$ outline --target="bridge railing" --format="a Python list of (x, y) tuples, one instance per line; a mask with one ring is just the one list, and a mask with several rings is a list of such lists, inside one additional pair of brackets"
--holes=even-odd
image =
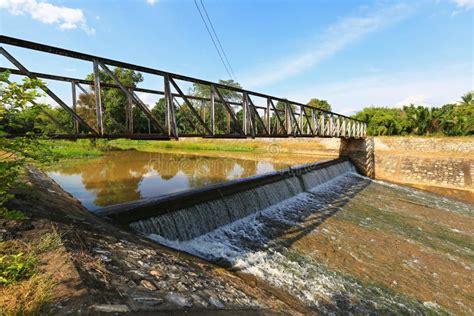
[[(64, 100), (46, 86), (42, 88), (55, 102), (71, 115), (75, 126), (71, 134), (75, 137), (83, 136), (90, 137), (128, 137), (139, 136), (134, 123), (133, 107), (137, 108), (144, 113), (148, 120), (148, 138), (175, 138), (189, 136), (218, 137), (350, 137), (366, 137), (366, 123), (343, 115), (286, 99), (222, 84), (133, 64), (123, 62), (5, 36), (0, 36), (0, 43), (32, 50), (90, 62), (94, 80), (89, 80), (31, 71), (0, 45), (0, 53), (14, 65), (17, 69), (0, 67), (0, 72), (9, 71), (13, 74), (36, 78), (71, 83), (72, 104), (68, 105)], [(105, 106), (101, 97), (101, 91), (105, 88), (120, 89), (128, 101), (123, 106), (125, 121), (118, 122), (109, 116), (113, 123), (120, 128), (111, 134), (104, 125)], [(161, 77), (163, 81), (162, 89), (149, 89), (127, 86), (118, 78), (111, 67), (118, 67)], [(93, 95), (95, 103), (96, 126), (92, 126), (77, 113), (77, 88), (83, 93)], [(139, 96), (138, 92), (162, 96), (166, 102), (162, 114), (157, 116)], [(198, 84), (208, 90), (208, 96), (199, 96), (186, 93), (182, 87), (186, 85)], [(112, 79), (113, 83), (101, 81), (100, 74), (101, 70)]]

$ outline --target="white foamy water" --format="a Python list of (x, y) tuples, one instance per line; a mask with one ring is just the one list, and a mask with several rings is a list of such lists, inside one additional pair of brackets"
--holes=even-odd
[(350, 195), (364, 186), (369, 181), (349, 172), (313, 188), (307, 192), (303, 192), (280, 203), (221, 227), (194, 239), (182, 241), (166, 239), (156, 234), (149, 234), (150, 238), (162, 244), (217, 262), (224, 261), (239, 270), (255, 275), (275, 286), (284, 288), (310, 306), (315, 305), (322, 299), (330, 300), (333, 294), (344, 290), (344, 283), (341, 276), (330, 272), (322, 265), (304, 260), (294, 260), (292, 251), (288, 249), (287, 240), (278, 240), (289, 227), (295, 228), (303, 233), (311, 233), (312, 228), (307, 224), (321, 221), (324, 216), (335, 212), (346, 203)]
[[(214, 201), (179, 214), (169, 215), (163, 220), (159, 217), (138, 222), (130, 225), (156, 242), (215, 262), (227, 265), (246, 273), (254, 275), (274, 286), (282, 288), (315, 310), (326, 313), (343, 310), (355, 313), (386, 312), (420, 313), (427, 308), (372, 285), (363, 284), (350, 276), (331, 270), (323, 264), (315, 261), (308, 256), (300, 254), (291, 247), (292, 243), (308, 234), (319, 233), (318, 225), (341, 209), (352, 197), (367, 186), (371, 180), (356, 174), (352, 165), (348, 162), (320, 170), (314, 171), (287, 181), (272, 185), (257, 192), (236, 195), (229, 200)], [(204, 229), (200, 228), (196, 229), (191, 225), (203, 225)], [(181, 229), (189, 229), (192, 233), (186, 233)], [(178, 227), (183, 223), (187, 224), (183, 227)], [(225, 223), (216, 227), (217, 223)]]

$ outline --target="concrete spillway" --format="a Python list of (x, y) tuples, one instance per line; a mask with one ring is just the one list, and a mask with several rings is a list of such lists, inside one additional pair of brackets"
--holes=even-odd
[(322, 162), (286, 169), (276, 172), (228, 182), (190, 191), (157, 198), (144, 200), (108, 207), (98, 210), (97, 214), (111, 218), (122, 224), (128, 225), (134, 230), (145, 235), (154, 234), (169, 240), (190, 240), (214, 230), (220, 227), (261, 211), (320, 185), (346, 173), (355, 172), (355, 168), (349, 160), (342, 158), (335, 160)]

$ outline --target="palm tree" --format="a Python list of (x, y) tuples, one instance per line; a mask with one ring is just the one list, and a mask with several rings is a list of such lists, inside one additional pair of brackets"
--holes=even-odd
[(472, 92), (468, 92), (461, 97), (461, 101), (459, 101), (459, 104), (462, 105), (474, 105), (474, 91), (470, 91)]

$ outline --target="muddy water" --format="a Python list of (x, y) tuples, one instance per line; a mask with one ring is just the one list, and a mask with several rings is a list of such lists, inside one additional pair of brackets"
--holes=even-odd
[[(194, 188), (201, 187), (214, 183), (252, 176), (285, 168), (289, 166), (288, 159), (261, 159), (257, 156), (251, 157), (247, 154), (232, 153), (232, 157), (218, 157), (217, 153), (214, 157), (172, 153), (152, 153), (137, 151), (117, 151), (98, 158), (62, 162), (49, 168), (48, 175), (56, 181), (63, 189), (71, 194), (90, 210), (95, 210), (101, 207), (151, 197), (155, 197)], [(317, 158), (305, 158), (317, 160)]]

